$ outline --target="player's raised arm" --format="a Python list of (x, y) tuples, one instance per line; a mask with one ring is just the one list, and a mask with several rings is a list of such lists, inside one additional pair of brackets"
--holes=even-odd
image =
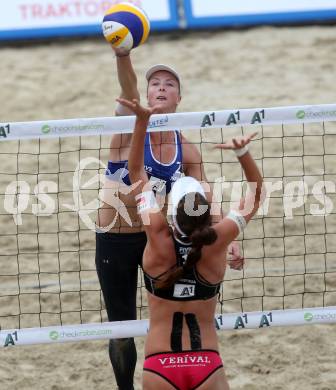
[(161, 213), (154, 194), (151, 187), (147, 174), (144, 168), (144, 146), (147, 128), (150, 116), (160, 110), (158, 106), (143, 108), (137, 100), (130, 101), (123, 99), (117, 99), (118, 101), (136, 114), (136, 120), (134, 130), (132, 136), (128, 162), (129, 175), (133, 188), (132, 192), (136, 199), (138, 213), (141, 217), (149, 241), (157, 243), (162, 232), (166, 237), (169, 233), (168, 225), (165, 216)]
[(232, 139), (232, 141), (217, 145), (217, 148), (234, 151), (241, 165), (247, 180), (249, 188), (245, 197), (241, 199), (239, 210), (231, 210), (227, 216), (217, 226), (217, 228), (226, 232), (223, 236), (228, 242), (233, 241), (255, 214), (263, 200), (264, 196), (263, 178), (262, 177), (258, 167), (247, 146), (257, 133), (250, 134), (252, 135)]
[(129, 174), (130, 180), (132, 184), (139, 183), (134, 191), (135, 193), (139, 193), (148, 182), (148, 177), (144, 168), (144, 146), (147, 128), (150, 116), (158, 111), (157, 107), (148, 107), (146, 108), (141, 106), (138, 100), (134, 99), (131, 101), (120, 98), (116, 101), (131, 111), (136, 115), (136, 120), (131, 142), (128, 162)]

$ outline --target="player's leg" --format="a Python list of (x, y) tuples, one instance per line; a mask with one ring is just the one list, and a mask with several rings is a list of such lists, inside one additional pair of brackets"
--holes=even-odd
[(197, 387), (197, 390), (230, 390), (226, 375), (223, 367), (221, 367), (209, 376), (201, 385)]
[[(96, 246), (96, 266), (99, 279), (103, 294), (109, 321), (115, 321), (136, 320), (136, 300), (138, 269), (138, 265), (141, 261), (146, 241), (145, 234), (140, 233), (136, 234), (123, 234), (97, 233)], [(109, 343), (109, 354), (118, 386), (120, 390), (128, 390), (133, 389), (133, 379), (137, 356), (134, 340), (132, 337), (125, 339), (111, 339)]]
[(177, 388), (171, 384), (165, 379), (158, 375), (158, 374), (147, 371), (143, 371), (142, 383), (143, 385), (143, 390), (159, 390), (157, 389), (164, 390), (173, 390)]

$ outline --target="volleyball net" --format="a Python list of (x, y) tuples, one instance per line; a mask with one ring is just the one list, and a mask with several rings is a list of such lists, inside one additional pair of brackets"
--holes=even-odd
[[(324, 105), (249, 109), (153, 115), (148, 129), (155, 131), (181, 130), (188, 140), (199, 148), (208, 181), (213, 185), (215, 196), (224, 212), (239, 200), (244, 187), (243, 172), (233, 152), (215, 149), (214, 145), (238, 135), (259, 131), (251, 146), (252, 152), (262, 172), (267, 190), (266, 201), (238, 240), (246, 263), (241, 272), (228, 267), (219, 297), (215, 321), (218, 329), (235, 329), (336, 322), (336, 214), (334, 206), (336, 199), (336, 155), (334, 148), (336, 141), (336, 104)], [(0, 123), (0, 277), (0, 346), (137, 336), (146, 334), (148, 322), (147, 300), (141, 273), (139, 273), (137, 302), (138, 320), (118, 323), (108, 323), (101, 292), (95, 269), (95, 221), (101, 202), (100, 198), (109, 151), (111, 134), (132, 132), (135, 117), (113, 117), (9, 123)]]

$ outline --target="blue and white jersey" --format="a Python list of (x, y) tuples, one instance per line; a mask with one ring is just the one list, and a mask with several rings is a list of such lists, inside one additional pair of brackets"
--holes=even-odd
[[(179, 132), (175, 130), (175, 143), (176, 149), (174, 158), (170, 163), (166, 164), (159, 161), (154, 157), (150, 141), (150, 134), (148, 131), (146, 134), (144, 156), (144, 167), (149, 179), (152, 184), (152, 187), (155, 192), (159, 194), (167, 194), (171, 191), (172, 184), (182, 176), (182, 146)], [(128, 160), (116, 161), (118, 162), (110, 161), (108, 163), (108, 167), (106, 171), (106, 175), (110, 180), (121, 182), (129, 186), (131, 185), (128, 168)]]

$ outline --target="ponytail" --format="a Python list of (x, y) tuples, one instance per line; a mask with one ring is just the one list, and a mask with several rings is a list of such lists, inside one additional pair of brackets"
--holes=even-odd
[(215, 242), (217, 238), (217, 233), (212, 227), (208, 226), (201, 230), (197, 229), (192, 233), (190, 237), (192, 244), (192, 248), (188, 255), (187, 259), (184, 265), (185, 269), (190, 269), (200, 260), (202, 247), (205, 245), (210, 245)]
[(156, 281), (154, 285), (155, 289), (166, 289), (170, 287), (178, 280), (182, 277), (185, 270), (192, 269), (201, 258), (202, 247), (205, 245), (210, 245), (215, 242), (217, 238), (217, 233), (211, 226), (207, 226), (201, 229), (197, 228), (190, 236), (191, 242), (192, 244), (191, 249), (183, 266), (177, 267), (168, 273), (168, 275), (165, 279)]

